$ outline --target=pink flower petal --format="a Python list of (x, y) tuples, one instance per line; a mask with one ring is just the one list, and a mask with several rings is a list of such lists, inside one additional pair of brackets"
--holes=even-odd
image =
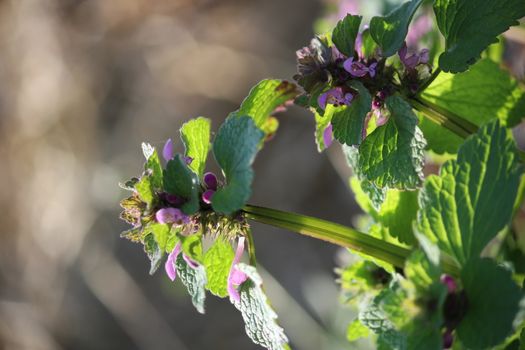
[(171, 138), (166, 141), (166, 142), (163, 149), (163, 158), (167, 161), (171, 160), (174, 156), (173, 145)]
[(165, 270), (167, 274), (171, 281), (174, 281), (176, 278), (176, 274), (175, 263), (177, 258), (181, 251), (181, 245), (179, 242), (168, 256), (167, 260), (165, 264)]

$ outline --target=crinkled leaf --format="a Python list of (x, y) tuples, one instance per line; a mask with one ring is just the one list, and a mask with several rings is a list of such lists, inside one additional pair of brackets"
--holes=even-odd
[(197, 268), (193, 268), (187, 264), (183, 257), (183, 254), (179, 254), (176, 260), (176, 264), (177, 275), (186, 287), (191, 297), (192, 303), (199, 313), (204, 314), (205, 310), (204, 306), (205, 302), (205, 288), (207, 281), (205, 268), (199, 264)]
[(423, 178), (424, 152), (426, 141), (417, 125), (417, 118), (408, 103), (398, 96), (391, 96), (386, 101), (386, 105), (391, 114), (386, 125), (378, 127), (364, 140), (359, 149), (359, 167), (365, 178), (381, 188), (385, 187), (403, 189), (414, 189), (419, 186)]
[(519, 24), (518, 19), (525, 16), (525, 6), (522, 0), (435, 0), (434, 7), (438, 26), (446, 41), (446, 50), (439, 58), (439, 65), (442, 70), (455, 73), (464, 71), (479, 58), (481, 53), (488, 45), (497, 42), (497, 36), (504, 32), (511, 26)]
[(151, 181), (151, 177), (147, 175), (143, 175), (140, 179), (135, 185), (135, 188), (141, 200), (146, 203), (149, 208), (153, 202), (155, 198), (155, 194), (154, 191)]
[(369, 335), (369, 331), (367, 327), (362, 324), (359, 320), (360, 319), (356, 319), (351, 323), (350, 323), (347, 329), (347, 339), (349, 342), (353, 342), (359, 339), (363, 338), (367, 338)]
[[(472, 123), (479, 126), (497, 117), (510, 126), (514, 126), (525, 117), (525, 91), (509, 73), (499, 67), (499, 65), (489, 59), (482, 59), (467, 71), (459, 74), (443, 73), (439, 74), (432, 84), (422, 92), (421, 98), (439, 109), (447, 110)], [(430, 149), (438, 153), (456, 153), (463, 140), (450, 131), (425, 120), (419, 125), (427, 138)]]
[(363, 210), (369, 212), (368, 208), (370, 204), (374, 210), (378, 211), (384, 201), (387, 192), (387, 188), (380, 188), (365, 178), (359, 167), (359, 151), (357, 147), (343, 145), (343, 151), (346, 157), (347, 162), (355, 175), (357, 183), (354, 186), (351, 179), (351, 185), (356, 195), (356, 200)]
[(377, 265), (373, 262), (365, 260), (361, 260), (353, 263), (340, 271), (340, 282), (342, 291), (346, 302), (351, 302), (364, 293), (370, 293), (384, 288), (391, 281), (391, 275), (388, 271)]
[(207, 289), (213, 294), (223, 298), (228, 295), (227, 288), (227, 281), (229, 273), (234, 257), (234, 253), (230, 244), (226, 241), (224, 239), (218, 238), (207, 252), (204, 257), (203, 263), (207, 273), (208, 277)]
[(386, 16), (377, 17), (373, 17), (370, 22), (370, 32), (372, 37), (381, 48), (385, 58), (393, 55), (402, 47), (408, 32), (409, 25), (416, 11), (424, 0), (411, 0), (399, 6)]
[(158, 246), (161, 251), (166, 251), (166, 247), (170, 234), (171, 227), (167, 224), (163, 224), (152, 222), (146, 227), (145, 232), (152, 233)]
[(203, 175), (210, 146), (210, 133), (211, 123), (209, 119), (200, 116), (199, 118), (193, 119), (183, 124), (180, 130), (181, 138), (185, 146), (185, 155), (191, 158), (192, 160), (188, 167), (200, 177)]
[(418, 214), (417, 229), (440, 247), (440, 249), (453, 256), (463, 265), (469, 258), (477, 257), (493, 237), (509, 223), (522, 171), (514, 143), (510, 131), (501, 125), (498, 120), (481, 128), (476, 135), (469, 138), (460, 149), (456, 160), (447, 161), (442, 167), (439, 176), (433, 175), (428, 177), (420, 194), (420, 210)]
[(333, 31), (332, 36), (332, 41), (339, 51), (347, 56), (352, 57), (354, 56), (355, 42), (356, 38), (359, 31), (359, 27), (363, 16), (358, 16), (347, 14), (344, 19), (340, 20), (337, 24)]
[(226, 185), (218, 190), (212, 197), (212, 207), (217, 212), (225, 214), (230, 214), (242, 208), (250, 197), (251, 193), (251, 185), (253, 178), (252, 164), (258, 149), (258, 146), (265, 134), (254, 124), (253, 119), (247, 116), (239, 116), (233, 115), (228, 117), (217, 133), (213, 146), (213, 153), (226, 178)]
[(270, 350), (277, 350), (288, 349), (288, 340), (282, 328), (276, 323), (277, 315), (269, 304), (266, 296), (262, 288), (262, 280), (253, 266), (240, 263), (237, 268), (248, 275), (249, 279), (240, 286), (240, 302), (233, 302), (235, 306), (241, 313), (245, 323), (245, 328), (247, 335), (251, 338), (253, 342)]
[(519, 287), (513, 280), (510, 272), (503, 267), (497, 266), (495, 262), (489, 259), (483, 259), (473, 258), (466, 263), (461, 273), (461, 279), (468, 301), (468, 307), (467, 312), (457, 328), (458, 337), (467, 348), (478, 349), (484, 349), (497, 345), (511, 334), (513, 321), (519, 309), (519, 304), (524, 295)]
[(372, 99), (370, 93), (362, 83), (358, 81), (352, 81), (349, 85), (359, 93), (355, 96), (350, 106), (345, 106), (337, 108), (334, 112), (331, 119), (333, 130), (334, 138), (340, 142), (349, 146), (361, 144), (363, 136), (363, 130), (366, 116), (371, 109)]
[(199, 182), (195, 173), (191, 170), (189, 168), (185, 161), (179, 153), (174, 158), (168, 162), (164, 174), (164, 187), (167, 192), (184, 198), (186, 201), (181, 208), (184, 213), (189, 215), (195, 213), (199, 208), (199, 200), (198, 196), (199, 186)]
[(242, 103), (236, 114), (240, 116), (249, 116), (254, 119), (255, 125), (262, 130), (268, 118), (274, 111), (277, 107), (282, 105), (286, 102), (293, 99), (298, 95), (298, 91), (296, 85), (287, 81), (275, 79), (268, 79), (260, 81), (256, 86), (254, 86), (251, 90), (246, 98)]
[(150, 275), (153, 275), (159, 267), (161, 263), (162, 259), (164, 255), (164, 251), (159, 247), (155, 239), (155, 236), (151, 233), (144, 236), (144, 250), (150, 260), (151, 264), (150, 271), (149, 270)]
[(404, 296), (391, 289), (385, 289), (378, 295), (366, 306), (359, 312), (359, 321), (373, 332), (378, 335), (378, 343), (385, 343), (390, 349), (397, 350), (404, 350), (407, 346), (407, 342), (406, 335), (400, 332), (396, 326), (396, 322), (401, 323), (405, 322), (404, 317), (399, 314), (403, 313), (401, 308)]
[(153, 188), (158, 189), (162, 189), (163, 185), (163, 173), (162, 168), (158, 154), (154, 147), (147, 143), (142, 143), (142, 147), (143, 153), (146, 159), (145, 170), (149, 173), (151, 177), (151, 181)]

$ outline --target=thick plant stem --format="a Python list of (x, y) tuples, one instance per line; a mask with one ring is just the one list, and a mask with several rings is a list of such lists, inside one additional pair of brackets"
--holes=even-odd
[[(248, 219), (274, 226), (282, 228), (351, 249), (357, 252), (391, 264), (399, 268), (403, 268), (406, 260), (412, 252), (411, 250), (379, 239), (345, 226), (324, 220), (298, 214), (262, 207), (248, 205), (242, 209)], [(446, 258), (442, 262), (443, 270), (451, 275), (458, 276), (459, 270), (457, 265), (452, 259)]]
[(462, 138), (466, 138), (472, 134), (476, 133), (478, 129), (476, 125), (464, 119), (445, 110), (441, 110), (436, 106), (434, 106), (420, 97), (415, 96), (407, 99), (412, 106), (412, 107), (423, 114), (428, 119), (437, 124), (446, 128)]

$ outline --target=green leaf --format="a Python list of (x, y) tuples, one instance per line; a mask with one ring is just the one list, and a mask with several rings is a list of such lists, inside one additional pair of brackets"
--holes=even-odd
[(387, 189), (378, 187), (364, 177), (359, 166), (359, 151), (357, 147), (343, 145), (343, 151), (346, 157), (347, 163), (355, 175), (356, 180), (351, 180), (350, 185), (356, 196), (356, 200), (363, 210), (370, 214), (371, 209), (378, 211), (385, 199)]
[(375, 222), (381, 223), (391, 236), (396, 237), (401, 243), (410, 244), (415, 243), (412, 225), (417, 216), (418, 206), (418, 191), (402, 191), (391, 189), (384, 191), (382, 198), (380, 199), (379, 206), (375, 206), (370, 195), (366, 193), (362, 187), (365, 182), (361, 182), (354, 176), (349, 183), (355, 195), (356, 201), (364, 211), (371, 215)]
[(393, 55), (402, 47), (408, 32), (409, 25), (416, 11), (424, 0), (412, 0), (401, 5), (386, 16), (377, 17), (373, 17), (370, 22), (370, 32), (372, 37), (381, 48), (385, 58)]
[(468, 308), (465, 316), (457, 328), (458, 337), (467, 348), (478, 349), (485, 349), (501, 343), (507, 336), (511, 334), (513, 321), (519, 309), (519, 302), (524, 297), (519, 287), (512, 279), (511, 272), (499, 266), (492, 260), (475, 258), (468, 261), (462, 270), (461, 279), (468, 301)]
[(185, 156), (190, 157), (193, 161), (189, 164), (189, 168), (200, 177), (203, 175), (210, 146), (210, 133), (211, 123), (209, 119), (200, 116), (199, 118), (193, 119), (183, 124), (180, 130), (181, 138), (185, 146)]
[(233, 115), (228, 117), (217, 133), (213, 146), (213, 153), (226, 178), (226, 185), (216, 191), (212, 198), (212, 207), (217, 212), (225, 214), (230, 214), (241, 209), (245, 205), (251, 194), (251, 185), (253, 178), (253, 171), (251, 166), (253, 162), (264, 133), (256, 126), (251, 118), (247, 116), (239, 116)]
[(349, 145), (349, 146), (362, 144), (362, 133), (364, 126), (366, 116), (371, 109), (372, 99), (370, 94), (361, 82), (357, 81), (350, 82), (350, 86), (358, 92), (350, 106), (338, 107), (334, 112), (331, 121), (332, 122), (334, 138), (343, 144)]
[(387, 271), (373, 262), (365, 260), (359, 260), (361, 261), (354, 262), (340, 271), (340, 283), (346, 302), (351, 302), (365, 293), (368, 295), (376, 291), (383, 289), (391, 281), (391, 274)]
[(147, 226), (146, 231), (152, 233), (159, 249), (164, 252), (166, 249), (167, 243), (170, 236), (171, 227), (167, 224), (163, 224), (152, 222)]
[(359, 320), (360, 319), (356, 319), (351, 323), (350, 323), (347, 329), (347, 339), (349, 342), (353, 342), (359, 339), (369, 337), (369, 331), (367, 327), (362, 324)]
[[(441, 274), (440, 267), (432, 263), (422, 250), (415, 250), (407, 260), (404, 269), (406, 278), (412, 282), (418, 292), (425, 293), (431, 286), (434, 282), (439, 281)], [(439, 261), (439, 256), (437, 260)]]
[(421, 131), (417, 125), (417, 118), (408, 103), (398, 96), (392, 96), (386, 99), (386, 105), (391, 114), (386, 125), (378, 127), (364, 140), (359, 149), (359, 166), (364, 177), (380, 188), (385, 187), (403, 189), (414, 189), (419, 186), (423, 178), (424, 149), (426, 142)]
[(447, 161), (442, 167), (439, 176), (433, 175), (428, 177), (420, 194), (420, 210), (418, 215), (417, 230), (425, 235), (442, 250), (456, 258), (463, 265), (467, 260), (478, 256), (492, 238), (510, 222), (522, 170), (510, 131), (501, 125), (498, 120), (481, 128), (476, 135), (469, 138), (460, 149), (456, 160)]
[[(489, 59), (482, 59), (467, 71), (459, 74), (441, 73), (420, 95), (423, 100), (438, 109), (449, 111), (474, 124), (480, 126), (494, 118), (498, 118), (509, 126), (513, 126), (520, 122), (525, 115), (525, 91), (516, 80), (512, 78), (508, 72), (500, 68), (499, 65)], [(456, 153), (462, 140), (452, 132), (431, 122), (424, 120), (420, 126), (427, 138), (430, 148), (438, 153)]]
[(143, 175), (137, 183), (135, 184), (135, 188), (141, 200), (146, 203), (149, 208), (153, 202), (155, 198), (155, 195), (151, 181), (151, 177), (147, 175)]
[(504, 32), (511, 26), (519, 24), (518, 19), (525, 16), (525, 8), (523, 0), (435, 0), (434, 7), (438, 26), (446, 41), (446, 50), (439, 58), (439, 66), (443, 71), (456, 73), (464, 71), (479, 58), (481, 53), (488, 45), (497, 42), (497, 36)]
[(227, 281), (232, 263), (234, 258), (234, 253), (230, 244), (223, 239), (217, 238), (213, 245), (205, 254), (203, 263), (205, 267), (208, 277), (207, 289), (213, 294), (224, 299), (228, 294), (227, 289)]
[(332, 40), (335, 45), (339, 51), (347, 56), (352, 57), (354, 56), (355, 42), (359, 31), (359, 27), (363, 16), (355, 16), (348, 13), (345, 18), (339, 21), (333, 31), (332, 36)]
[(151, 264), (150, 271), (149, 270), (150, 275), (153, 275), (159, 267), (161, 263), (162, 259), (164, 255), (164, 252), (158, 245), (153, 234), (149, 233), (144, 238), (144, 250), (150, 260)]
[(162, 168), (158, 154), (154, 147), (147, 143), (142, 143), (142, 147), (143, 153), (146, 159), (145, 170), (149, 173), (151, 177), (151, 181), (153, 188), (158, 189), (162, 189), (163, 185), (163, 175)]
[(415, 240), (412, 226), (417, 217), (418, 205), (418, 191), (410, 191), (388, 190), (386, 197), (378, 213), (378, 221), (383, 224), (383, 226), (389, 229), (390, 235), (397, 238), (401, 243), (410, 244), (414, 244)]
[(190, 257), (193, 260), (202, 263), (203, 259), (202, 236), (203, 235), (199, 233), (195, 233), (197, 234), (192, 234), (188, 235), (180, 234), (178, 236), (181, 242), (181, 246), (182, 250), (186, 256)]
[(274, 111), (277, 107), (292, 99), (294, 99), (299, 93), (295, 84), (283, 80), (273, 79), (262, 80), (255, 86), (251, 90), (246, 98), (242, 103), (236, 114), (240, 116), (250, 116), (253, 120), (258, 128), (263, 129), (268, 118)]
[(362, 39), (361, 56), (367, 58), (376, 55), (378, 47), (377, 43), (373, 39), (369, 29), (365, 29), (362, 33)]
[(288, 340), (282, 328), (276, 322), (277, 316), (275, 312), (269, 304), (266, 296), (262, 288), (262, 280), (253, 266), (242, 263), (236, 265), (239, 270), (247, 274), (249, 279), (240, 286), (240, 302), (233, 302), (234, 306), (241, 312), (245, 325), (245, 329), (247, 334), (253, 342), (270, 350), (277, 350), (288, 349)]
[(199, 182), (196, 174), (192, 172), (180, 154), (177, 154), (174, 158), (168, 162), (164, 174), (164, 187), (167, 192), (182, 197), (188, 201), (180, 208), (185, 214), (190, 215), (199, 210), (199, 200), (198, 196), (199, 186)]
[(193, 305), (199, 313), (204, 314), (205, 312), (204, 306), (205, 300), (205, 288), (207, 281), (205, 268), (199, 264), (197, 268), (193, 268), (187, 264), (183, 257), (183, 254), (179, 254), (176, 260), (176, 264), (177, 275), (186, 287), (191, 297)]

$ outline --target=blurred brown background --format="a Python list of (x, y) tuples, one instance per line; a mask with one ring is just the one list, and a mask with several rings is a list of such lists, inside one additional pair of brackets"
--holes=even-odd
[[(312, 22), (323, 13), (320, 1), (282, 0), (249, 1), (129, 0), (0, 0), (0, 211), (0, 349), (259, 349), (245, 336), (240, 315), (226, 300), (208, 297), (206, 316), (197, 315), (179, 283), (171, 284), (163, 272), (148, 276), (148, 261), (140, 247), (118, 237), (127, 225), (118, 219), (118, 201), (124, 194), (116, 184), (139, 173), (143, 159), (139, 147), (143, 140), (160, 147), (168, 137), (178, 137), (178, 127), (189, 118), (203, 115), (213, 119), (215, 130), (226, 115), (236, 109), (253, 84), (266, 77), (291, 78), (295, 70), (295, 50), (308, 43), (313, 33)], [(266, 288), (296, 349), (344, 349), (344, 331), (350, 315), (338, 306), (335, 280), (336, 247), (273, 228), (255, 225), (254, 231), (260, 263), (274, 276), (266, 276)], [(313, 116), (293, 107), (280, 117), (281, 130), (257, 159), (253, 203), (311, 214), (349, 224), (355, 205), (343, 181), (338, 177), (325, 155), (318, 155), (313, 141)]]

